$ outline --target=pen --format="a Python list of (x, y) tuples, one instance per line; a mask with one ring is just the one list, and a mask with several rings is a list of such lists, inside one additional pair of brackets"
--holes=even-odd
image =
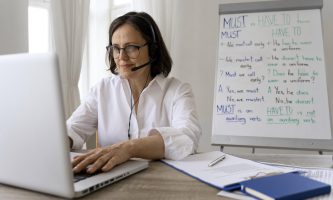
[(219, 157), (208, 164), (208, 167), (211, 167), (224, 160), (225, 159), (225, 155), (223, 155)]

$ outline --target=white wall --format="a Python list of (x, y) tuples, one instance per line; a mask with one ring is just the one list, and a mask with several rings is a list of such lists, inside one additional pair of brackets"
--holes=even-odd
[[(195, 94), (201, 125), (202, 123), (203, 133), (199, 146), (199, 151), (206, 151), (219, 149), (210, 145), (211, 141), (211, 136), (213, 101), (213, 93), (214, 77), (216, 61), (216, 55), (218, 40), (218, 31), (219, 23), (218, 8), (219, 3), (226, 3), (249, 2), (255, 0), (211, 0), (207, 1), (197, 0), (180, 0), (176, 1), (174, 23), (178, 23), (173, 33), (171, 52), (174, 62), (172, 74), (182, 80), (191, 84)], [(331, 56), (333, 49), (333, 27), (330, 19), (333, 19), (333, 1), (329, 0), (324, 0), (324, 7), (322, 12), (324, 32), (324, 44), (327, 68), (328, 86), (333, 85), (333, 56)], [(251, 152), (251, 148), (243, 148), (227, 147), (226, 151), (239, 153), (244, 152)], [(285, 150), (274, 150), (256, 149), (256, 152), (279, 152), (284, 153), (290, 152)], [(333, 108), (333, 87), (329, 87), (330, 107)], [(297, 153), (301, 151), (292, 151)]]
[(0, 0), (0, 55), (3, 54), (17, 53), (24, 52), (28, 52), (28, 0)]

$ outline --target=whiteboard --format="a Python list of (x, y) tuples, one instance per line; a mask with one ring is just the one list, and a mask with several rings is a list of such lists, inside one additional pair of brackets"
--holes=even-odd
[(224, 13), (220, 14), (220, 24), (217, 62), (215, 78), (212, 135), (212, 144), (244, 146), (311, 149), (333, 149), (328, 100), (323, 42), (320, 9), (304, 9), (261, 12)]

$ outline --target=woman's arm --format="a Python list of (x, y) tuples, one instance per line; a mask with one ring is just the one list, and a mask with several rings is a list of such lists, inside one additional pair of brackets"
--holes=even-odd
[(88, 138), (96, 133), (97, 127), (97, 111), (96, 88), (92, 88), (86, 98), (72, 114), (69, 119), (68, 118), (66, 122), (68, 135), (70, 139), (70, 144), (71, 144), (70, 148), (75, 149), (81, 149), (84, 144)]
[(191, 154), (195, 152), (198, 146), (199, 140), (201, 133), (201, 129), (197, 114), (195, 100), (192, 90), (190, 85), (186, 83), (173, 82), (169, 87), (172, 95), (167, 95), (163, 100), (169, 102), (168, 105), (171, 105), (171, 109), (172, 113), (169, 120), (170, 122), (170, 126), (164, 127), (155, 127), (159, 132), (163, 138), (164, 142), (165, 150), (165, 158), (173, 160), (180, 160)]

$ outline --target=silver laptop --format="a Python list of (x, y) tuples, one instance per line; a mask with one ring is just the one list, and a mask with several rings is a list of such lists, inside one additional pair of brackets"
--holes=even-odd
[(148, 167), (148, 162), (144, 161), (132, 160), (114, 168), (110, 172), (98, 174), (74, 183), (69, 151), (69, 147), (66, 130), (58, 68), (56, 55), (52, 54), (14, 54), (8, 55), (0, 56), (0, 159), (0, 183), (19, 187), (68, 198), (73, 198), (82, 196), (126, 177)]

